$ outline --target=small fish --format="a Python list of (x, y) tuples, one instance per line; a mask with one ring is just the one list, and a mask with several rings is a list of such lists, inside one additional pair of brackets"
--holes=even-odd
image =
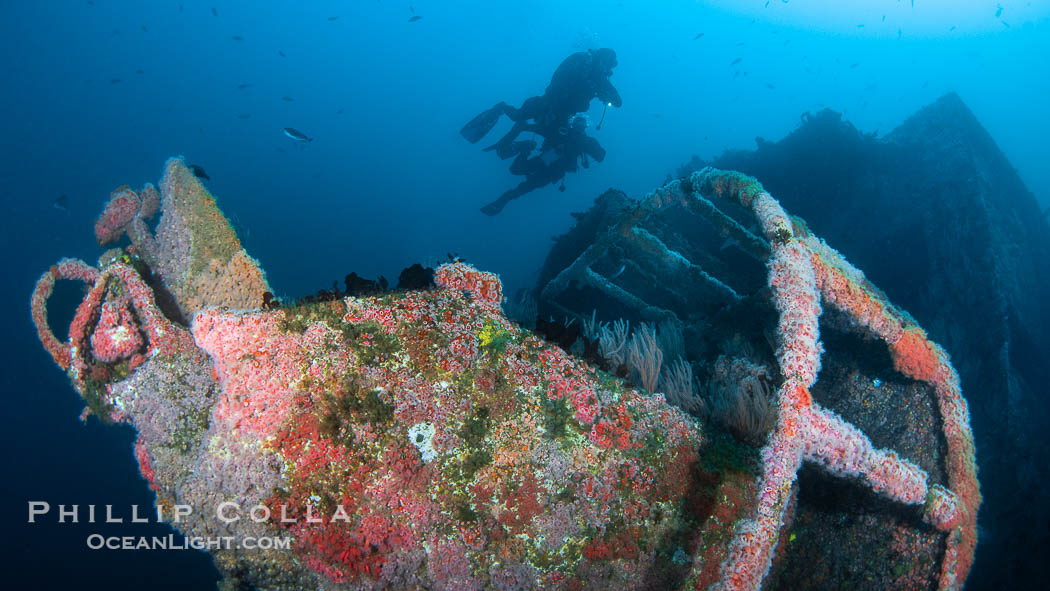
[(249, 114), (238, 114), (237, 117), (239, 119), (248, 119), (252, 116)]
[(997, 9), (995, 13), (995, 18), (1000, 18), (1003, 11), (1003, 6), (1002, 8), (1001, 4), (997, 4)]
[(855, 62), (849, 66), (851, 70), (852, 69), (857, 68), (860, 64), (860, 62)]
[(337, 115), (341, 115), (344, 113), (344, 109), (343, 108), (339, 108), (336, 113)]
[(773, 90), (775, 89), (775, 86), (772, 84), (767, 82), (765, 85), (768, 89)]
[(293, 140), (301, 142), (312, 142), (314, 138), (310, 138), (303, 133), (293, 128), (287, 128), (287, 127), (283, 129), (283, 134)]
[(740, 243), (736, 240), (732, 238), (726, 238), (723, 242), (719, 248), (720, 251), (723, 251), (729, 248), (734, 247), (740, 247)]
[(411, 16), (408, 20), (408, 22), (416, 22), (422, 19), (422, 17), (418, 15), (413, 15), (415, 16)]
[(693, 41), (698, 40), (704, 36), (705, 34), (704, 32), (700, 32), (692, 39), (695, 40)]
[(282, 57), (287, 57), (285, 53), (281, 50), (278, 50), (278, 54)]
[(886, 14), (882, 15), (882, 22), (885, 22), (886, 18)]
[(326, 19), (329, 21), (334, 21), (339, 19), (341, 17), (337, 16), (331, 16)]
[(901, 38), (902, 34), (902, 29), (899, 28), (898, 31), (897, 39), (899, 40)]
[(121, 82), (121, 79), (119, 78), (113, 78), (109, 80), (110, 84), (116, 84)]
[(609, 277), (610, 280), (615, 279), (621, 275), (625, 270), (626, 268), (626, 264), (623, 264), (619, 270), (615, 273)]
[(1000, 21), (1003, 26), (1007, 28), (1011, 28), (1011, 26), (1004, 20), (1002, 20)]
[(64, 211), (68, 210), (68, 196), (65, 194), (61, 194), (55, 199), (52, 204), (54, 208)]
[(142, 75), (144, 74), (144, 70), (142, 69), (136, 69), (135, 73), (138, 75)]
[(140, 26), (140, 27), (143, 32), (148, 32), (148, 27), (144, 24)]
[(294, 100), (295, 99), (289, 96), (283, 96), (282, 95), (281, 100), (288, 102), (293, 102)]
[(246, 89), (251, 87), (254, 85), (251, 83), (240, 83), (242, 84), (238, 84), (236, 88), (240, 90)]
[(730, 63), (730, 66), (736, 65), (742, 61), (742, 59), (743, 58), (739, 57), (735, 59)]
[(212, 13), (214, 17), (218, 17), (218, 12), (216, 8), (214, 7), (211, 8), (211, 13)]
[(953, 32), (956, 28), (954, 25), (949, 28), (949, 32)]
[(198, 165), (193, 164), (189, 164), (188, 167), (196, 178), (204, 180), (210, 180), (210, 178), (202, 167)]
[(243, 41), (245, 40), (243, 36), (237, 35), (233, 36), (230, 38), (235, 41)]
[(865, 25), (863, 24), (857, 24), (856, 27), (859, 28), (864, 28)]
[(770, 2), (771, 1), (767, 0), (764, 6), (764, 8), (768, 8)]
[(120, 35), (120, 29), (118, 28), (114, 28), (111, 32), (111, 36), (115, 36)]

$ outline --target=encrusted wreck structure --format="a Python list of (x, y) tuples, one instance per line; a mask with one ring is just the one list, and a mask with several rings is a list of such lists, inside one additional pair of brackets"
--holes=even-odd
[[(1030, 558), (1050, 553), (1050, 505), (1043, 502), (1050, 477), (1050, 446), (1044, 445), (1050, 419), (1050, 306), (1050, 218), (993, 138), (959, 95), (951, 92), (919, 110), (886, 135), (861, 132), (834, 111), (806, 115), (797, 130), (777, 141), (758, 140), (756, 150), (728, 152), (708, 162), (692, 161), (674, 176), (681, 178), (707, 166), (736, 170), (757, 178), (793, 214), (803, 217), (812, 231), (839, 250), (897, 305), (908, 312), (950, 353), (969, 404), (982, 481), (981, 540), (968, 586), (977, 589), (1000, 587), (1037, 587), (1050, 576), (1050, 563)], [(819, 382), (817, 397), (858, 424), (868, 421), (886, 434), (879, 444), (897, 447), (904, 438), (903, 416), (916, 425), (918, 404), (888, 406), (875, 389), (878, 402), (867, 409), (861, 398), (839, 395), (827, 399)], [(841, 366), (832, 354), (826, 358), (820, 382), (832, 384)], [(865, 375), (884, 381), (889, 375), (872, 365)], [(814, 508), (827, 507), (823, 497), (812, 499)], [(879, 435), (865, 423), (865, 430), (875, 440)]]
[[(655, 191), (547, 284), (543, 301), (571, 312), (565, 294), (590, 289), (620, 313), (651, 321), (685, 318), (745, 304), (766, 313), (748, 316), (748, 335), (767, 334), (773, 346), (774, 422), (767, 439), (751, 445), (715, 433), (678, 407), (542, 340), (502, 314), (502, 287), (495, 276), (456, 262), (437, 268), (434, 288), (275, 307), (259, 265), (245, 253), (212, 197), (178, 158), (168, 162), (159, 189), (117, 190), (95, 228), (100, 244), (128, 235), (131, 245), (106, 252), (96, 266), (64, 259), (39, 278), (31, 308), (41, 341), (100, 420), (130, 423), (140, 434), (133, 453), (160, 506), (192, 505), (194, 514), (174, 526), (191, 537), (290, 538), (290, 549), (217, 549), (212, 553), (230, 588), (322, 589), (757, 589), (791, 567), (781, 559), (804, 533), (795, 516), (799, 469), (805, 463), (857, 483), (892, 507), (893, 517), (868, 524), (873, 529), (895, 528), (892, 557), (876, 544), (869, 558), (888, 567), (876, 584), (957, 590), (965, 582), (976, 543), (976, 515), (980, 501), (966, 404), (947, 354), (840, 255), (809, 232), (751, 178), (709, 168)], [(815, 400), (822, 357), (822, 308), (835, 308), (836, 328), (881, 349), (907, 392), (928, 397), (935, 419), (928, 427), (944, 460), (931, 459), (920, 445), (906, 450), (866, 437), (867, 425), (853, 424)], [(701, 260), (686, 242), (669, 243), (659, 225), (669, 212), (684, 225), (688, 215), (709, 225), (752, 263), (738, 281)], [(64, 342), (48, 326), (47, 299), (57, 279), (89, 285)], [(621, 280), (670, 273), (682, 278), (679, 287), (653, 284), (646, 294), (628, 291)], [(222, 506), (240, 508), (239, 519), (218, 519)], [(160, 209), (155, 233), (146, 223)]]
[[(711, 333), (694, 340), (713, 342), (734, 337), (763, 339), (763, 325), (771, 318), (777, 331), (769, 341), (780, 383), (776, 393), (777, 422), (761, 451), (758, 516), (738, 527), (739, 536), (729, 550), (722, 581), (755, 589), (768, 572), (781, 527), (793, 520), (796, 475), (804, 460), (868, 486), (881, 495), (907, 505), (926, 504), (926, 521), (939, 523), (929, 512), (952, 505), (953, 517), (938, 526), (951, 531), (941, 565), (940, 588), (953, 588), (969, 569), (976, 543), (976, 509), (980, 502), (968, 415), (955, 373), (942, 349), (932, 344), (911, 318), (895, 307), (838, 253), (811, 234), (802, 221), (788, 216), (754, 180), (706, 168), (681, 181), (674, 181), (635, 204), (612, 192), (581, 221), (570, 241), (588, 233), (592, 237), (574, 259), (564, 255), (572, 249), (565, 243), (558, 259), (562, 271), (543, 275), (539, 295), (541, 312), (580, 317), (589, 309), (634, 320), (685, 324), (687, 335), (699, 325)], [(903, 442), (926, 470), (890, 450), (876, 449), (862, 431), (812, 398), (824, 351), (820, 338), (822, 304), (833, 310), (832, 329), (890, 346), (884, 369), (931, 386), (935, 408), (917, 404), (910, 412), (934, 412), (915, 425), (943, 423), (943, 432), (908, 433)], [(884, 386), (881, 379), (865, 377), (855, 365), (846, 371), (852, 384), (834, 383), (837, 398), (867, 397)], [(868, 523), (874, 530), (900, 529), (902, 536), (921, 536), (922, 528), (891, 509)], [(872, 588), (900, 587), (902, 582), (881, 576)], [(913, 565), (903, 569), (913, 582), (925, 579)], [(711, 353), (695, 348), (686, 355), (696, 361)], [(901, 540), (882, 540), (888, 556), (897, 552), (888, 548)], [(827, 544), (836, 536), (807, 539)], [(762, 267), (768, 268), (768, 282), (760, 281)], [(940, 452), (947, 456), (943, 468), (937, 460)], [(890, 559), (881, 572), (894, 572)], [(880, 399), (899, 385), (890, 383)], [(937, 440), (942, 436), (947, 448), (939, 450)], [(936, 560), (926, 560), (923, 567), (932, 569)]]

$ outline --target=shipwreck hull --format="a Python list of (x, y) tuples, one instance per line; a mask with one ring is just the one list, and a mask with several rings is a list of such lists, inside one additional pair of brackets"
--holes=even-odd
[[(289, 548), (213, 550), (228, 585), (249, 584), (257, 588), (528, 589), (758, 588), (770, 576), (791, 576), (791, 566), (774, 560), (797, 538), (790, 529), (797, 499), (796, 475), (803, 463), (857, 482), (906, 517), (901, 533), (919, 532), (900, 552), (924, 563), (917, 575), (929, 586), (958, 589), (966, 577), (976, 541), (977, 485), (967, 411), (954, 371), (942, 350), (837, 253), (790, 219), (757, 181), (710, 168), (656, 190), (603, 244), (551, 279), (547, 302), (585, 282), (644, 319), (665, 319), (681, 306), (710, 316), (727, 304), (766, 294), (766, 330), (775, 336), (778, 373), (775, 428), (759, 449), (708, 434), (700, 422), (673, 405), (557, 348), (508, 320), (501, 310), (502, 288), (496, 277), (456, 262), (436, 269), (434, 289), (339, 297), (297, 306), (275, 307), (259, 264), (247, 256), (210, 195), (177, 158), (168, 163), (159, 196), (161, 218), (155, 236), (147, 230), (152, 190), (116, 192), (101, 221), (100, 243), (127, 233), (132, 245), (106, 253), (97, 267), (65, 259), (42, 276), (33, 295), (33, 315), (42, 342), (100, 420), (131, 423), (140, 434), (134, 453), (160, 507), (193, 506), (193, 516), (173, 524), (189, 536), (286, 539)], [(923, 467), (890, 448), (813, 400), (821, 355), (821, 301), (882, 350), (898, 373), (924, 385), (910, 395), (929, 395), (939, 417), (946, 462)], [(697, 213), (752, 260), (734, 288), (688, 260), (687, 240), (670, 246), (640, 220), (673, 207)], [(615, 283), (623, 274), (609, 254), (618, 248), (624, 268), (678, 270), (690, 291), (662, 290), (663, 304), (631, 308), (653, 294), (631, 294)], [(47, 324), (46, 305), (55, 280), (78, 280), (90, 285), (65, 342), (56, 338)]]

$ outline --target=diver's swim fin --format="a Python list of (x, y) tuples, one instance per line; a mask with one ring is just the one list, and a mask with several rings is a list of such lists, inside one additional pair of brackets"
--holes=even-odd
[(494, 216), (500, 213), (506, 205), (520, 195), (513, 189), (506, 192), (496, 200), (480, 208), (481, 212), (489, 216)]
[(505, 104), (501, 102), (493, 107), (483, 112), (470, 121), (460, 130), (460, 134), (471, 143), (476, 143), (482, 139), (496, 124), (503, 113)]
[(504, 204), (498, 201), (491, 203), (484, 206), (480, 209), (481, 212), (489, 216), (494, 216), (499, 214), (503, 208)]

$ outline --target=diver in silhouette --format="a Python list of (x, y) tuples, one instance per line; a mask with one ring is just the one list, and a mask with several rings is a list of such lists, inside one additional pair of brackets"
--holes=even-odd
[(504, 113), (514, 122), (512, 129), (496, 143), (485, 150), (495, 150), (501, 158), (506, 159), (515, 155), (514, 142), (522, 131), (532, 131), (552, 140), (552, 131), (564, 127), (571, 116), (588, 110), (592, 99), (599, 98), (606, 106), (621, 107), (622, 99), (609, 80), (617, 63), (616, 54), (612, 49), (602, 48), (572, 54), (562, 62), (555, 72), (544, 94), (527, 99), (519, 109), (501, 102), (477, 116), (461, 129), (460, 134), (471, 143), (478, 143), (495, 125)]
[[(562, 181), (567, 173), (578, 171), (580, 165), (588, 169), (591, 157), (598, 162), (604, 161), (605, 151), (595, 138), (586, 135), (587, 119), (582, 116), (576, 116), (568, 127), (563, 127), (556, 133), (544, 140), (538, 155), (531, 156), (536, 147), (536, 142), (531, 140), (513, 142), (510, 149), (517, 154), (510, 168), (512, 174), (526, 176), (524, 180), (515, 187), (505, 192), (496, 200), (481, 208), (482, 213), (492, 216), (497, 215), (510, 201), (541, 187)], [(564, 191), (565, 187), (563, 181), (558, 190)]]

